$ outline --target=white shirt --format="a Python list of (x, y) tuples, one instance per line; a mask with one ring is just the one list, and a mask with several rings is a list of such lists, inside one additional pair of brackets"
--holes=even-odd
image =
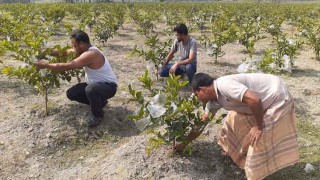
[(103, 54), (97, 47), (93, 46), (89, 48), (88, 51), (93, 50), (98, 50), (104, 58), (104, 65), (98, 69), (92, 69), (87, 66), (84, 67), (85, 75), (85, 80), (87, 84), (90, 84), (98, 82), (102, 82), (117, 83), (117, 79), (115, 74), (114, 74), (110, 65), (107, 59)]
[(223, 108), (227, 110), (232, 110), (241, 113), (252, 114), (251, 110), (246, 104), (242, 102), (243, 97), (246, 91), (249, 89), (255, 93), (260, 99), (262, 103), (262, 107), (264, 112), (268, 109), (282, 102), (291, 98), (291, 96), (285, 85), (281, 79), (275, 75), (258, 73), (251, 73), (247, 74), (239, 74), (224, 76), (214, 81), (214, 87), (217, 94), (217, 100), (213, 100), (209, 101), (206, 105), (206, 112), (210, 112), (215, 113), (218, 109)]

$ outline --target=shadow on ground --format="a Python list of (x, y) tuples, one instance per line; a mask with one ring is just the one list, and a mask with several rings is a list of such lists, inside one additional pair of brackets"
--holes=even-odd
[[(183, 156), (189, 160), (188, 164), (184, 161), (177, 164), (177, 171), (183, 172), (180, 174), (186, 174), (193, 179), (217, 179), (240, 180), (245, 180), (246, 178), (244, 170), (236, 166), (236, 164), (227, 156), (222, 155), (220, 147), (214, 142), (197, 142), (192, 145), (193, 149), (193, 153), (190, 155), (185, 155)], [(294, 180), (299, 180), (303, 179), (310, 180), (316, 180), (320, 179), (320, 174), (317, 167), (320, 167), (320, 162), (312, 162), (311, 164), (315, 167), (315, 171), (311, 173), (306, 173), (304, 169), (307, 163), (303, 162), (300, 162), (296, 164), (277, 171), (264, 179), (267, 180), (283, 180), (287, 179)], [(195, 178), (194, 175), (197, 175)]]
[[(193, 179), (217, 179), (240, 180), (246, 180), (245, 176), (244, 171), (235, 165), (232, 160), (228, 156), (222, 155), (220, 146), (213, 142), (200, 141), (202, 142), (197, 142), (192, 145), (193, 149), (193, 153), (190, 155), (184, 155), (184, 158), (188, 159), (190, 163), (182, 163), (177, 165), (178, 170), (183, 172), (183, 174), (187, 174)], [(201, 175), (199, 178), (199, 173)]]
[[(52, 130), (50, 141), (50, 151), (54, 152), (62, 147), (67, 148), (76, 148), (82, 145), (89, 145), (98, 140), (104, 140), (107, 144), (109, 141), (121, 139), (125, 137), (133, 136), (139, 133), (139, 131), (136, 127), (133, 121), (128, 119), (127, 116), (132, 113), (132, 112), (123, 107), (115, 106), (117, 107), (108, 106), (104, 108), (105, 114), (102, 123), (98, 127), (90, 128), (87, 125), (87, 120), (91, 117), (90, 106), (77, 103), (71, 103), (58, 107), (55, 111), (56, 115), (53, 117), (57, 124), (57, 127)], [(54, 112), (50, 112), (53, 114)]]
[(26, 83), (23, 82), (16, 79), (9, 79), (5, 80), (0, 80), (0, 87), (1, 91), (7, 91), (8, 89), (12, 90), (16, 93), (20, 95), (22, 97), (26, 97), (31, 95), (33, 96), (37, 95), (37, 91), (31, 87), (31, 86)]
[[(131, 52), (133, 50), (133, 46), (131, 47), (127, 45), (112, 44), (109, 48), (111, 49), (109, 50), (113, 50), (117, 52)], [(106, 54), (108, 54), (107, 52)]]
[[(217, 62), (213, 62), (215, 61), (213, 60), (209, 62), (206, 62), (209, 64), (207, 65), (219, 67), (226, 67), (234, 69), (238, 69), (236, 68), (240, 65), (237, 63), (235, 64), (227, 62), (224, 62), (224, 59), (218, 59)], [(213, 67), (214, 70), (215, 67)]]
[(312, 69), (292, 69), (292, 77), (319, 77), (320, 73), (320, 71), (319, 71)]
[(295, 110), (298, 116), (303, 118), (307, 118), (311, 116), (310, 111), (309, 112), (310, 107), (306, 101), (302, 98), (294, 98), (295, 106)]
[[(116, 107), (108, 106), (104, 108), (104, 116), (101, 124), (97, 127), (92, 128), (88, 128), (86, 122), (91, 116), (91, 114), (89, 106), (77, 103), (73, 103), (75, 104), (70, 104), (66, 105), (65, 109), (61, 111), (62, 112), (57, 115), (57, 119), (61, 119), (66, 125), (74, 127), (75, 129), (82, 130), (86, 129), (89, 131), (102, 131), (105, 133), (109, 133), (116, 136), (123, 137), (132, 136), (137, 134), (138, 130), (135, 126), (134, 122), (126, 117), (133, 112), (123, 107), (118, 106)], [(79, 113), (74, 113), (75, 112)]]
[[(299, 162), (293, 166), (287, 167), (278, 171), (264, 179), (267, 180), (280, 180), (284, 179), (297, 180), (302, 180), (300, 179), (309, 180), (319, 180), (320, 178), (320, 176), (319, 171), (317, 175), (317, 170), (312, 173), (306, 173), (304, 169), (306, 165), (307, 164), (303, 162)], [(313, 163), (311, 164), (315, 167), (319, 167), (320, 166), (320, 162), (314, 162), (316, 163)]]

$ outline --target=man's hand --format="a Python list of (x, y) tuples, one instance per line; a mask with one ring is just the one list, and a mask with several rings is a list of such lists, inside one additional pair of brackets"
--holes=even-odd
[(42, 69), (47, 68), (47, 64), (48, 64), (50, 63), (46, 60), (42, 60), (38, 61), (34, 62), (34, 63), (37, 68), (38, 69)]
[(172, 67), (171, 67), (169, 72), (172, 74), (175, 74), (176, 70), (180, 65), (179, 66), (179, 62), (176, 61)]
[(168, 63), (168, 61), (167, 60), (163, 60), (161, 64), (162, 66), (166, 66)]
[(251, 146), (255, 146), (257, 143), (257, 142), (261, 136), (262, 132), (261, 128), (258, 128), (258, 126), (253, 126), (255, 127), (252, 127), (249, 133), (249, 138)]
[(208, 116), (210, 115), (208, 113), (204, 113), (201, 118), (203, 122), (205, 122), (209, 120), (208, 118), (210, 118)]

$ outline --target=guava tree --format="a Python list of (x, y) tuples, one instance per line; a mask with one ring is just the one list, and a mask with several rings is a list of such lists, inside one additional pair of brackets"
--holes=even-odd
[[(195, 96), (181, 96), (179, 92), (188, 82), (179, 80), (180, 76), (176, 76), (170, 75), (163, 87), (156, 86), (149, 76), (148, 70), (144, 75), (138, 78), (144, 89), (140, 91), (134, 89), (130, 83), (129, 87), (129, 91), (132, 96), (130, 100), (136, 102), (139, 106), (135, 115), (129, 116), (129, 118), (135, 121), (139, 129), (142, 130), (149, 126), (155, 137), (149, 138), (149, 144), (145, 151), (149, 153), (153, 150), (158, 148), (162, 145), (167, 145), (172, 144), (173, 148), (176, 142), (187, 144), (187, 137), (190, 132), (201, 132), (205, 126), (205, 123), (201, 120), (202, 108), (200, 103)], [(191, 151), (190, 146), (185, 149)]]
[(172, 40), (171, 38), (168, 40), (163, 42), (162, 43), (158, 37), (158, 35), (151, 35), (147, 37), (146, 36), (145, 45), (148, 47), (144, 49), (137, 48), (139, 47), (136, 44), (131, 54), (133, 55), (137, 55), (140, 57), (142, 57), (149, 63), (153, 66), (154, 66), (154, 75), (155, 73), (158, 80), (158, 71), (161, 65), (168, 54), (169, 54), (170, 46), (172, 44)]
[(61, 55), (68, 49), (70, 48), (69, 46), (63, 47), (59, 45), (52, 48), (44, 48), (44, 44), (45, 38), (43, 37), (26, 37), (23, 42), (24, 43), (9, 41), (3, 41), (2, 44), (7, 50), (13, 52), (13, 57), (17, 60), (22, 61), (22, 63), (19, 67), (6, 66), (2, 69), (2, 73), (10, 77), (16, 77), (26, 82), (30, 85), (34, 87), (44, 97), (45, 105), (45, 114), (48, 115), (48, 93), (49, 89), (61, 86), (60, 85), (59, 79), (71, 81), (71, 77), (79, 77), (82, 72), (79, 70), (74, 70), (63, 72), (55, 72), (50, 70), (44, 69), (38, 70), (34, 65), (34, 61), (44, 58), (48, 57), (47, 61), (51, 63), (59, 63), (66, 62), (74, 58), (74, 55), (53, 57), (47, 56), (52, 53), (52, 49), (58, 50)]

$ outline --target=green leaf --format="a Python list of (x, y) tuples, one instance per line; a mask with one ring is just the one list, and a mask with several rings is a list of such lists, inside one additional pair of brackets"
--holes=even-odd
[(71, 76), (66, 76), (66, 79), (69, 83), (71, 80)]
[(7, 66), (5, 66), (1, 71), (2, 74), (7, 74), (8, 75), (12, 72), (12, 68)]

